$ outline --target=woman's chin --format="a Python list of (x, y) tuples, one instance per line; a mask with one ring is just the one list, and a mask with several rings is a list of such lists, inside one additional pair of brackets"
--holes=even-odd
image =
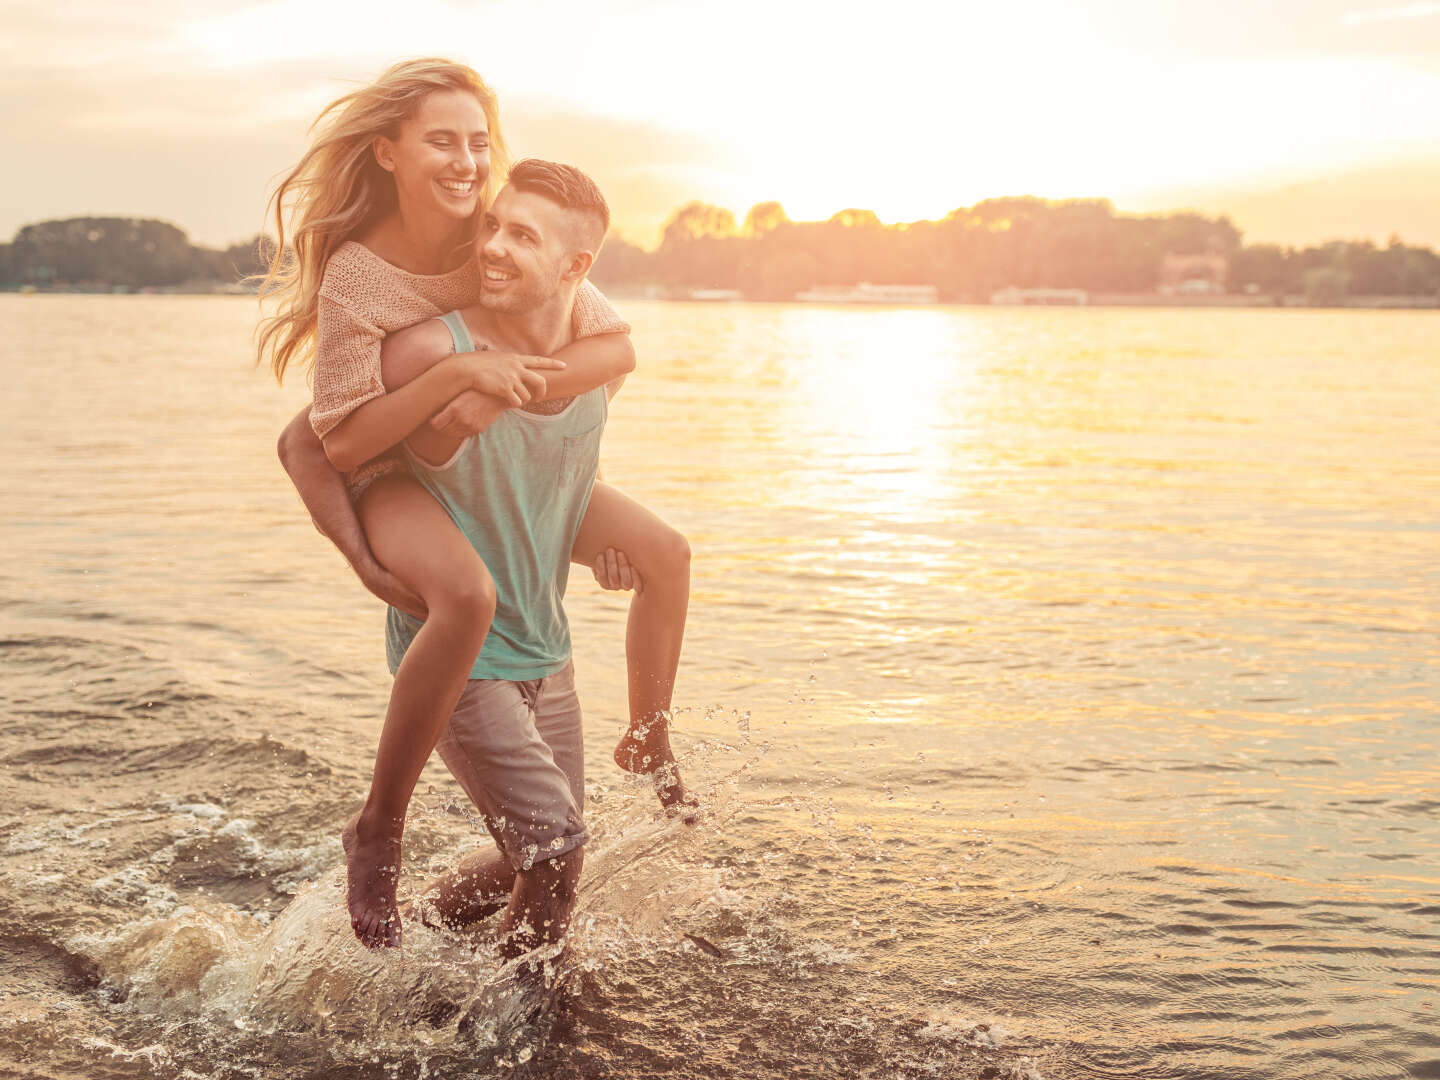
[(474, 216), (478, 206), (478, 198), (472, 198), (463, 202), (451, 199), (447, 199), (440, 202), (439, 207), (440, 211), (446, 215), (459, 221), (466, 220)]
[(466, 219), (474, 215), (479, 204), (478, 185), (476, 190), (468, 195), (462, 197), (447, 192), (442, 189), (432, 189), (429, 202), (441, 213), (459, 220)]

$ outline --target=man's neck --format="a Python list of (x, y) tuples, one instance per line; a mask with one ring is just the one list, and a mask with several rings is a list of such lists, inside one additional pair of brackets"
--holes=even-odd
[(521, 314), (514, 314), (492, 311), (481, 305), (477, 313), (484, 336), (489, 339), (493, 347), (516, 353), (538, 356), (549, 356), (573, 341), (572, 318), (574, 290), (567, 290), (541, 306)]

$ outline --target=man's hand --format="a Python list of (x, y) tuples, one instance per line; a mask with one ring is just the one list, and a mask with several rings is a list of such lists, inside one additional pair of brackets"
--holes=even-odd
[(455, 398), (429, 421), (430, 427), (448, 438), (463, 440), (486, 430), (509, 406), (495, 397), (470, 389)]
[(608, 548), (598, 556), (592, 569), (597, 583), (604, 589), (614, 591), (628, 591), (632, 589), (638, 594), (643, 592), (643, 580), (638, 569), (630, 564), (624, 552), (612, 548)]
[(484, 394), (490, 394), (513, 406), (523, 406), (535, 398), (542, 398), (546, 391), (546, 382), (541, 370), (564, 370), (565, 362), (558, 359), (487, 350), (470, 354), (467, 362), (474, 389)]
[(423, 599), (371, 557), (365, 565), (354, 567), (356, 573), (368, 591), (384, 602), (422, 621), (428, 617), (428, 610)]

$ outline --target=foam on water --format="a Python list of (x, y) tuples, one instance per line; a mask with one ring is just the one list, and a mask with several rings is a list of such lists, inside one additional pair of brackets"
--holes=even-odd
[[(311, 849), (269, 848), (254, 834), (254, 824), (215, 804), (164, 800), (169, 826), (180, 825), (181, 837), (156, 851), (145, 866), (129, 866), (91, 882), (89, 890), (108, 904), (143, 914), (115, 928), (73, 934), (64, 946), (96, 967), (100, 992), (125, 1014), (158, 1020), (175, 1036), (201, 1025), (207, 1043), (248, 1044), (281, 1036), (305, 1059), (354, 1064), (407, 1061), (423, 1069), (433, 1055), (488, 1053), (517, 1060), (533, 1055), (540, 1034), (534, 1023), (572, 976), (675, 947), (677, 922), (688, 925), (721, 910), (734, 912), (743, 897), (722, 885), (722, 874), (694, 861), (701, 831), (722, 826), (737, 804), (734, 776), (702, 784), (710, 811), (700, 829), (654, 812), (648, 786), (637, 780), (597, 789), (605, 810), (595, 814), (567, 952), (550, 947), (506, 963), (495, 949), (493, 918), (462, 934), (409, 921), (402, 949), (368, 951), (355, 940), (344, 904), (345, 872), (335, 859), (272, 920), (216, 900), (179, 899), (174, 889), (154, 879), (198, 840), (234, 839), (224, 857), (242, 857), (248, 867), (267, 867), (287, 884), (325, 860), (330, 841)], [(18, 849), (82, 834), (73, 828), (57, 825), (11, 842)], [(173, 1042), (166, 1053), (186, 1056)]]
[[(80, 997), (51, 996), (0, 1027), (0, 1049), (63, 1037), (80, 1070), (100, 1076), (316, 1076), (344, 1070), (358, 1076), (504, 1075), (522, 1066), (592, 1076), (618, 1053), (628, 1075), (670, 1075), (677, 1045), (714, 1075), (730, 1074), (728, 1045), (748, 1046), (755, 1007), (768, 1012), (771, 1035), (818, 1062), (893, 1062), (895, 1075), (940, 1076), (977, 1053), (1003, 1071), (1015, 1062), (991, 1021), (914, 1011), (899, 1017), (864, 992), (869, 949), (861, 933), (834, 935), (806, 925), (805, 902), (787, 887), (788, 869), (813, 874), (812, 845), (851, 870), (905, 856), (836, 826), (827, 792), (774, 797), (752, 775), (769, 750), (740, 727), (735, 741), (699, 741), (686, 746), (685, 773), (707, 808), (696, 827), (660, 814), (647, 782), (614, 774), (591, 781), (586, 863), (566, 954), (542, 952), (505, 964), (494, 951), (494, 919), (460, 934), (409, 923), (403, 949), (370, 953), (353, 940), (343, 902), (344, 876), (336, 843), (325, 828), (291, 830), (314, 843), (287, 841), (223, 798), (165, 795), (102, 813), (66, 811), (9, 832), (8, 886), (22, 898), (65, 876), (44, 871), (62, 851), (82, 873), (65, 905), (95, 912), (54, 940), (83, 978)], [(463, 799), (418, 800), (411, 827), (415, 853), (401, 895), (484, 837)], [(820, 824), (805, 846), (770, 840), (748, 854), (733, 842), (776, 813)], [(669, 1015), (676, 984), (710, 1006), (693, 1018)], [(258, 880), (291, 899), (281, 911), (244, 883)], [(220, 881), (212, 894), (192, 883)], [(571, 1024), (557, 1044), (555, 1024)]]

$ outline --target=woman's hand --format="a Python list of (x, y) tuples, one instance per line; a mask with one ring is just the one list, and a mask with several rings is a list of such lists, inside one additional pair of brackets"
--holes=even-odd
[(430, 427), (441, 435), (462, 441), (485, 430), (509, 407), (504, 402), (493, 396), (469, 389), (455, 398), (429, 421)]
[(546, 391), (545, 377), (539, 372), (546, 370), (558, 371), (565, 369), (565, 362), (558, 359), (487, 350), (467, 355), (465, 362), (474, 389), (483, 394), (490, 394), (513, 406), (522, 406), (535, 398), (543, 397)]
[(643, 580), (638, 569), (631, 564), (624, 552), (612, 548), (608, 548), (598, 556), (592, 569), (596, 581), (604, 589), (612, 591), (628, 591), (632, 589), (638, 594), (643, 592)]

